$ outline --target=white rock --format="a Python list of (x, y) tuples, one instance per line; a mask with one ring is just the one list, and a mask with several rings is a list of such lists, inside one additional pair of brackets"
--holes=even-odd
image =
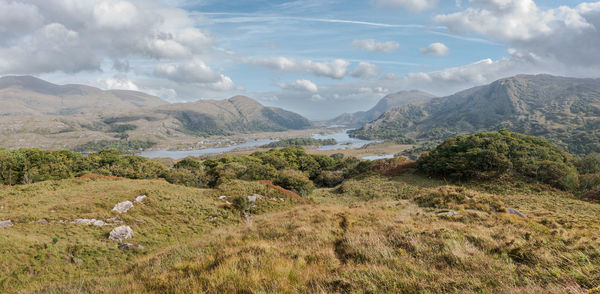
[(123, 201), (125, 202), (121, 202), (115, 205), (112, 211), (115, 211), (119, 213), (124, 213), (128, 211), (129, 209), (133, 208), (133, 203), (130, 201)]
[(263, 197), (263, 196), (258, 194), (255, 194), (251, 195), (247, 195), (247, 198), (249, 202), (256, 202), (257, 199), (262, 199)]
[(135, 199), (136, 202), (141, 203), (147, 198), (147, 195), (139, 195), (141, 196), (137, 196)]
[(107, 225), (104, 221), (100, 220), (95, 220), (91, 223), (95, 226), (102, 226)]
[(109, 239), (120, 242), (125, 239), (129, 239), (132, 238), (134, 233), (132, 229), (128, 226), (120, 226), (115, 228), (111, 231), (109, 235)]
[(49, 222), (45, 219), (41, 219), (37, 221), (37, 223), (42, 224), (48, 224)]
[(224, 195), (223, 195), (218, 198), (221, 200), (223, 200), (228, 197)]
[(89, 225), (93, 223), (93, 221), (94, 221), (96, 220), (88, 219), (75, 219), (74, 223), (79, 224)]
[(4, 221), (0, 221), (0, 228), (5, 228), (12, 227), (13, 225), (12, 221), (11, 220), (8, 220)]

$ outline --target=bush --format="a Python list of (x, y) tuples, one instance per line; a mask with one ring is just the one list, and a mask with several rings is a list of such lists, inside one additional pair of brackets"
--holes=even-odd
[(297, 170), (286, 169), (280, 171), (278, 176), (274, 183), (284, 188), (295, 192), (304, 197), (308, 195), (315, 187), (312, 181), (303, 173)]
[(570, 155), (542, 139), (523, 135), (509, 131), (503, 130), (498, 132), (482, 133), (466, 136), (460, 136), (448, 139), (432, 151), (423, 153), (418, 160), (418, 169), (428, 174), (458, 179), (489, 178), (505, 173), (511, 172), (563, 189), (573, 189), (577, 184), (577, 172), (573, 164)]

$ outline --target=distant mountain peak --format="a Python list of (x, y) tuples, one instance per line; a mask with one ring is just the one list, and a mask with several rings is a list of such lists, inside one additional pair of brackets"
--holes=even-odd
[(359, 126), (376, 119), (385, 112), (395, 107), (417, 102), (424, 101), (435, 97), (434, 95), (418, 90), (409, 90), (405, 91), (401, 91), (387, 95), (380, 99), (375, 106), (368, 110), (359, 112), (341, 115), (330, 121), (331, 124), (352, 126)]

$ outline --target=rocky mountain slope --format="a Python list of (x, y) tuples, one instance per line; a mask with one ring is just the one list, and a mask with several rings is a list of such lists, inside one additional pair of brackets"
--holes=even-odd
[(388, 139), (403, 141), (409, 139), (416, 139), (422, 141), (435, 141), (456, 135), (488, 130), (507, 129), (548, 139), (564, 147), (574, 153), (582, 154), (600, 150), (600, 79), (584, 79), (560, 77), (545, 75), (521, 75), (499, 80), (488, 85), (472, 88), (449, 96), (395, 108), (385, 113), (377, 120), (367, 124), (353, 134), (358, 137)]
[(421, 101), (427, 100), (436, 97), (428, 93), (416, 90), (412, 90), (410, 91), (403, 91), (385, 96), (373, 107), (366, 111), (362, 111), (354, 113), (348, 113), (340, 115), (329, 122), (330, 124), (352, 126), (361, 126), (364, 124), (375, 120), (385, 112), (395, 107), (401, 106)]

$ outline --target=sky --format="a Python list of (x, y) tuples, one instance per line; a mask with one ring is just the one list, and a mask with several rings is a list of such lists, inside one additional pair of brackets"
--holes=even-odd
[(202, 99), (224, 99), (237, 95), (247, 95), (266, 105), (282, 107), (316, 120), (329, 119), (343, 113), (369, 109), (383, 96), (400, 91), (416, 89), (442, 96), (518, 74), (548, 74), (577, 77), (600, 78), (600, 2), (541, 0), (364, 0), (345, 1), (331, 0), (246, 0), (240, 1), (198, 0), (0, 0), (0, 75), (32, 75), (59, 84), (80, 83), (107, 89), (126, 89), (144, 91), (174, 103)]

